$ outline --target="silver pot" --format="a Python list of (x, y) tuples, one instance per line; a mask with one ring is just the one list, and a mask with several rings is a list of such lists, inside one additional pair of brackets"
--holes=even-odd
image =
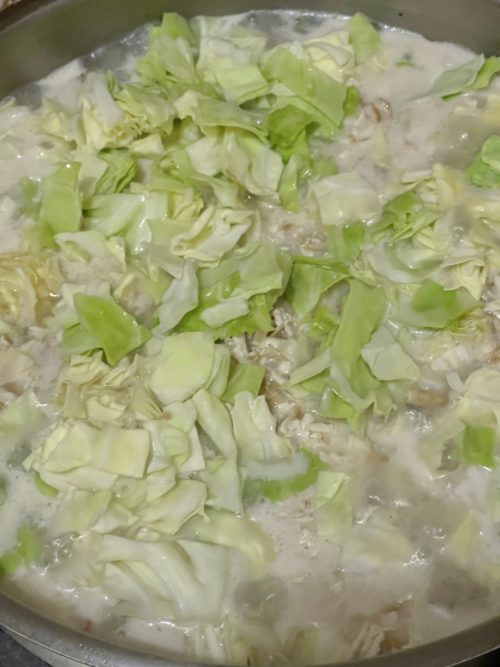
[[(432, 39), (458, 43), (479, 52), (500, 53), (500, 0), (184, 0), (183, 4), (170, 0), (24, 0), (0, 14), (0, 99), (18, 87), (42, 77), (55, 68), (106, 43), (113, 41), (141, 24), (156, 19), (165, 11), (179, 11), (185, 15), (237, 13), (254, 9), (306, 9), (310, 11), (331, 11), (349, 15), (360, 10), (376, 21), (417, 31)], [(179, 662), (127, 649), (70, 629), (35, 612), (4, 593), (0, 598), (0, 625), (7, 632), (34, 653), (56, 667), (83, 665), (94, 667), (176, 667)], [(486, 664), (484, 656), (500, 646), (500, 616), (460, 633), (423, 646), (387, 656), (339, 664), (335, 667), (451, 667), (458, 665), (479, 667)], [(498, 657), (489, 664), (500, 664)]]

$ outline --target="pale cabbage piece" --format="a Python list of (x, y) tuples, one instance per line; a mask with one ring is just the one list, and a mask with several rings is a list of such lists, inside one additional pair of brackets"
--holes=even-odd
[(264, 462), (270, 462), (290, 457), (292, 450), (290, 441), (276, 433), (276, 420), (270, 411), (264, 396), (253, 397), (249, 392), (241, 392), (236, 395), (231, 413), (233, 424), (233, 430), (239, 449), (241, 461), (247, 463), (253, 461)]
[(269, 563), (274, 559), (274, 549), (270, 538), (257, 523), (244, 516), (221, 510), (207, 509), (206, 518), (196, 517), (184, 526), (181, 532), (182, 537), (192, 540), (198, 540), (202, 543), (211, 543), (228, 547), (238, 550), (244, 556), (252, 576), (263, 576)]
[(314, 501), (316, 526), (318, 535), (336, 543), (342, 544), (349, 533), (353, 520), (349, 491), (348, 478), (345, 473), (324, 470), (320, 470), (317, 477)]
[(175, 334), (168, 337), (163, 341), (160, 353), (149, 359), (149, 366), (151, 370), (149, 385), (153, 392), (164, 405), (177, 401), (183, 401), (194, 395), (199, 389), (208, 384), (214, 364), (215, 346), (210, 336), (202, 332)]
[(173, 329), (181, 321), (184, 316), (198, 305), (198, 280), (192, 262), (186, 259), (183, 269), (181, 277), (173, 280), (171, 284), (162, 297), (162, 302), (158, 308), (159, 325), (155, 328), (155, 333), (159, 334), (163, 334)]
[[(144, 602), (143, 591), (147, 591), (149, 599), (169, 602), (172, 610), (171, 619), (179, 621), (196, 621), (204, 620), (215, 622), (222, 620), (226, 609), (226, 596), (230, 559), (230, 553), (225, 547), (182, 539), (174, 543), (164, 541), (152, 542), (144, 542), (128, 539), (114, 535), (104, 535), (97, 544), (98, 551), (95, 555), (96, 561), (104, 566), (110, 564), (120, 567), (128, 574), (129, 586), (111, 586), (108, 591), (108, 581), (105, 569), (101, 581), (97, 579), (89, 581), (90, 586), (98, 583), (117, 600), (130, 603), (142, 615), (151, 620), (156, 617), (155, 610), (142, 607), (139, 602)], [(132, 596), (131, 586), (134, 581), (139, 587)], [(142, 599), (137, 599), (138, 592)]]
[(67, 476), (70, 485), (73, 474), (77, 474), (79, 470), (93, 467), (111, 478), (121, 475), (137, 478), (142, 478), (146, 469), (151, 447), (149, 434), (144, 429), (124, 429), (108, 425), (99, 430), (82, 421), (58, 423), (45, 440), (24, 462), (25, 467), (35, 469), (43, 479), (46, 472), (52, 478), (60, 476), (63, 484)]
[(460, 418), (470, 423), (480, 426), (498, 428), (500, 425), (500, 406), (498, 403), (498, 399), (500, 388), (500, 371), (495, 368), (484, 367), (472, 372), (465, 382), (463, 394), (458, 403), (457, 408)]
[(322, 225), (342, 225), (347, 223), (370, 220), (381, 212), (381, 205), (377, 193), (356, 172), (343, 173), (325, 178), (313, 184), (311, 189), (317, 204)]
[(403, 531), (395, 526), (391, 521), (381, 510), (373, 514), (365, 524), (355, 524), (350, 534), (345, 541), (340, 561), (340, 565), (345, 571), (354, 573), (375, 572), (390, 563), (404, 564), (409, 562), (415, 550), (409, 539)]
[(142, 523), (161, 533), (172, 535), (176, 534), (185, 522), (194, 516), (203, 513), (208, 491), (204, 483), (194, 480), (180, 480), (176, 486), (158, 499), (148, 503), (145, 507), (135, 510)]
[(413, 360), (404, 350), (400, 344), (391, 334), (386, 327), (381, 327), (375, 331), (370, 340), (361, 351), (361, 355), (376, 378), (382, 381), (405, 380), (415, 380), (419, 377), (420, 373), (419, 367)]

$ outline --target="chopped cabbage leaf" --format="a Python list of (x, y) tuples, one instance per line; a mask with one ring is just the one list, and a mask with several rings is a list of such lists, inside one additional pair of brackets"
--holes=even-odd
[(344, 473), (327, 470), (319, 470), (317, 477), (314, 505), (317, 530), (318, 535), (336, 543), (342, 544), (350, 531), (353, 520), (347, 477)]
[(75, 232), (80, 228), (82, 217), (82, 204), (78, 184), (78, 178), (80, 167), (79, 163), (72, 162), (63, 165), (54, 172), (51, 176), (44, 179), (42, 187), (43, 192), (39, 216), (42, 224), (47, 226), (53, 234), (64, 232)]
[(480, 89), (488, 86), (491, 79), (494, 75), (500, 71), (500, 57), (492, 56), (486, 59), (483, 55), (478, 55), (473, 58), (461, 66), (447, 70), (440, 74), (434, 82), (431, 89), (431, 94), (440, 96), (446, 98), (462, 93)]
[[(254, 502), (260, 498), (264, 498), (272, 502), (279, 502), (294, 494), (300, 493), (315, 483), (322, 471), (327, 470), (328, 466), (317, 456), (312, 452), (306, 449), (301, 449), (291, 462), (279, 465), (280, 479), (267, 478), (277, 473), (272, 465), (267, 465), (266, 469), (261, 471), (267, 475), (265, 479), (254, 478), (255, 468), (251, 469), (252, 476), (247, 477), (244, 487), (244, 497), (249, 502)], [(280, 477), (283, 473), (287, 474), (291, 471), (295, 472), (298, 466), (304, 469), (294, 476)]]
[(447, 290), (441, 285), (431, 280), (425, 280), (414, 294), (409, 304), (403, 304), (394, 315), (395, 320), (417, 328), (442, 329), (447, 327), (478, 307), (479, 303), (472, 296), (468, 290), (461, 288), (454, 290)]
[(377, 53), (381, 46), (381, 39), (379, 34), (368, 19), (362, 13), (356, 13), (349, 21), (347, 25), (349, 36), (349, 40), (354, 52), (356, 63), (364, 63), (371, 57)]
[[(66, 334), (79, 333), (82, 344), (78, 351), (82, 352), (99, 348), (103, 349), (109, 364), (114, 366), (126, 355), (144, 344), (151, 336), (151, 332), (140, 324), (129, 314), (112, 300), (80, 293), (73, 297), (74, 307), (79, 320), (76, 332), (71, 329), (67, 330)], [(68, 340), (74, 341), (74, 337)]]
[(235, 362), (231, 365), (229, 375), (227, 386), (221, 398), (227, 403), (233, 403), (236, 396), (243, 391), (250, 392), (254, 397), (258, 395), (265, 375), (265, 367), (254, 364), (244, 364)]
[(404, 350), (387, 328), (381, 327), (375, 331), (370, 340), (364, 347), (361, 352), (361, 356), (368, 365), (372, 373), (378, 380), (385, 381), (408, 380), (416, 380), (420, 374), (420, 370), (418, 366), (408, 354)]
[(466, 170), (466, 176), (475, 186), (486, 188), (500, 188), (500, 135), (491, 135), (483, 144), (478, 154)]
[(488, 427), (478, 426), (474, 426), (470, 424), (466, 424), (462, 437), (461, 446), (461, 454), (463, 459), (468, 463), (474, 465), (478, 465), (494, 469), (495, 465), (494, 452), (496, 444), (496, 433), (494, 429)]
[(276, 420), (270, 411), (264, 396), (258, 396), (254, 398), (250, 392), (244, 391), (236, 395), (231, 413), (234, 435), (238, 445), (241, 459), (243, 463), (254, 461), (267, 462), (288, 458), (291, 453), (291, 446), (290, 441), (276, 434)]
[(325, 226), (334, 225), (343, 225), (354, 222), (367, 221), (377, 216), (381, 208), (377, 193), (357, 174), (347, 172), (325, 178), (315, 183), (311, 186), (318, 208), (321, 221)]

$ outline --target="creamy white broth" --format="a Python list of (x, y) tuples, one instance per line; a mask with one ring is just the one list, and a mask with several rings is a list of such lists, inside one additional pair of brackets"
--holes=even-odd
[[(253, 664), (293, 662), (328, 662), (381, 654), (431, 641), (493, 616), (500, 608), (498, 577), (490, 577), (487, 584), (446, 552), (447, 543), (471, 508), (480, 513), (485, 552), (496, 561), (500, 553), (497, 525), (486, 510), (500, 484), (496, 471), (454, 462), (433, 472), (422, 454), (428, 434), (439, 433), (439, 419), (449, 402), (458, 396), (466, 379), (463, 368), (446, 361), (458, 344), (443, 342), (429, 366), (427, 348), (430, 334), (414, 333), (406, 342), (407, 349), (424, 369), (406, 405), (386, 420), (371, 415), (364, 433), (355, 432), (342, 420), (323, 418), (305, 401), (288, 391), (296, 342), (304, 331), (288, 305), (278, 302), (273, 311), (274, 333), (236, 337), (226, 342), (234, 358), (243, 363), (258, 363), (267, 369), (262, 392), (277, 421), (277, 432), (298, 447), (307, 447), (334, 471), (347, 474), (354, 525), (341, 545), (316, 534), (313, 485), (277, 503), (261, 500), (245, 505), (245, 513), (270, 536), (275, 558), (256, 578), (234, 553), (223, 601), (224, 623), (176, 623), (166, 614), (147, 619), (120, 605), (107, 590), (86, 585), (87, 534), (55, 537), (51, 532), (58, 519), (59, 497), (41, 496), (33, 482), (33, 474), (19, 468), (24, 456), (12, 462), (1, 460), (1, 474), (7, 485), (7, 500), (0, 508), (0, 554), (16, 546), (16, 531), (28, 519), (49, 536), (39, 563), (21, 566), (5, 585), (51, 616), (86, 631), (165, 654), (231, 662), (243, 660), (230, 646), (235, 637), (244, 644)], [(457, 121), (464, 107), (474, 118), (485, 103), (483, 91), (445, 101), (427, 93), (440, 73), (468, 62), (474, 54), (458, 45), (432, 42), (412, 33), (384, 27), (380, 31), (383, 49), (376, 61), (357, 66), (350, 81), (361, 91), (360, 113), (346, 120), (338, 136), (322, 150), (335, 158), (339, 172), (355, 171), (374, 189), (383, 205), (402, 190), (401, 180), (417, 181), (438, 162), (453, 164), (464, 139), (468, 164), (486, 137), (484, 127), (470, 141)], [(146, 33), (142, 28), (127, 39), (55, 71), (20, 99), (46, 95), (74, 111), (89, 71), (115, 69), (120, 81), (132, 76), (137, 57), (145, 50)], [(20, 206), (19, 180), (24, 176), (39, 181), (52, 173), (60, 155), (40, 132), (27, 109), (13, 116), (4, 146), (18, 152), (14, 169), (0, 166), (0, 190)], [(310, 205), (293, 214), (272, 203), (259, 203), (264, 235), (286, 251), (316, 258), (325, 254), (327, 236)], [(225, 18), (224, 31), (243, 25), (270, 32), (269, 45), (307, 40), (347, 26), (348, 17), (267, 12)], [(12, 346), (25, 347), (33, 365), (28, 386), (44, 405), (58, 389), (59, 353), (49, 331), (31, 325), (22, 339), (13, 339)], [(119, 287), (119, 268), (95, 257), (85, 265), (63, 257), (61, 265), (68, 282), (91, 285), (91, 294), (108, 294)], [(462, 342), (471, 370), (489, 363), (498, 345), (494, 328), (479, 339)], [(28, 223), (19, 209), (0, 230), (9, 252), (21, 244), (18, 230)], [(138, 317), (153, 307), (146, 296), (128, 296), (127, 310)], [(2, 401), (8, 405), (15, 397), (6, 384)], [(388, 533), (395, 538), (390, 551), (383, 546)], [(309, 633), (317, 639), (314, 646), (303, 637)], [(411, 66), (395, 66), (403, 60), (411, 60)], [(331, 297), (338, 300), (346, 294), (340, 291)]]

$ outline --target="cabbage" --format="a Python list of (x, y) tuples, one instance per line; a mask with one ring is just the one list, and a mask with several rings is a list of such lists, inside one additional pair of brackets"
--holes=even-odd
[[(203, 332), (187, 332), (169, 336), (164, 340), (160, 351), (149, 360), (149, 365), (151, 372), (149, 383), (150, 388), (162, 403), (166, 405), (175, 401), (183, 401), (192, 396), (201, 388), (209, 385), (215, 378), (214, 373), (218, 372), (220, 363), (216, 352), (217, 348), (208, 334)], [(225, 388), (227, 377), (227, 372), (223, 384), (222, 393)]]
[(218, 83), (222, 89), (224, 95), (228, 101), (233, 101), (238, 104), (242, 104), (256, 98), (267, 94), (269, 86), (256, 64), (246, 64), (233, 67), (229, 67), (222, 69), (214, 70), (214, 75)]
[(466, 170), (466, 176), (473, 184), (479, 187), (496, 188), (500, 188), (500, 136), (496, 135), (491, 135), (483, 144), (478, 154)]
[(378, 33), (367, 18), (363, 14), (357, 13), (349, 21), (347, 25), (349, 36), (349, 41), (353, 49), (354, 55), (357, 63), (364, 63), (371, 57), (377, 53), (381, 46), (381, 39)]
[(253, 215), (250, 210), (219, 209), (214, 206), (209, 206), (194, 223), (190, 224), (186, 230), (174, 236), (171, 241), (170, 248), (173, 253), (187, 259), (192, 259), (208, 263), (215, 262), (221, 259), (223, 255), (232, 249), (251, 225)]
[(54, 172), (51, 176), (44, 179), (42, 187), (43, 192), (39, 217), (42, 224), (46, 226), (53, 234), (77, 231), (80, 227), (82, 219), (82, 205), (78, 185), (78, 176), (80, 167), (78, 163), (72, 162), (62, 166)]
[(238, 514), (243, 514), (242, 489), (242, 475), (238, 465), (236, 452), (226, 458), (219, 457), (207, 460), (205, 469), (198, 474), (199, 478), (207, 485), (208, 496), (206, 502), (207, 506), (222, 510), (226, 510)]
[(315, 309), (323, 293), (338, 283), (346, 277), (346, 273), (341, 266), (335, 267), (335, 265), (329, 267), (316, 264), (310, 264), (306, 261), (302, 261), (300, 257), (295, 257), (293, 266), (289, 282), (287, 286), (286, 297), (298, 317), (302, 319)]
[(343, 173), (325, 178), (312, 185), (311, 189), (317, 203), (320, 218), (323, 225), (343, 225), (347, 223), (362, 221), (367, 221), (375, 217), (380, 211), (380, 203), (376, 193), (360, 176), (354, 173)]
[(479, 306), (478, 301), (471, 296), (470, 292), (462, 288), (455, 290), (447, 290), (438, 283), (426, 279), (413, 295), (410, 303), (402, 305), (393, 316), (395, 320), (417, 328), (443, 329), (447, 327)]
[(185, 315), (196, 307), (198, 303), (198, 280), (191, 261), (186, 260), (181, 277), (174, 279), (170, 286), (165, 292), (162, 298), (162, 303), (158, 309), (159, 324), (155, 329), (155, 333), (162, 334), (167, 332), (174, 328), (182, 320)]
[(109, 364), (113, 366), (128, 353), (144, 344), (151, 337), (151, 333), (118, 305), (109, 299), (83, 294), (75, 294), (73, 300), (79, 324), (65, 332), (65, 342), (75, 352), (89, 351), (98, 348), (103, 349)]
[(438, 214), (426, 207), (420, 196), (413, 191), (409, 190), (396, 197), (386, 204), (378, 221), (370, 229), (370, 234), (374, 240), (378, 241), (388, 233), (393, 241), (404, 239), (413, 236), (421, 230), (435, 222)]
[(0, 556), (0, 578), (6, 575), (11, 575), (20, 567), (24, 564), (30, 564), (38, 558), (41, 546), (39, 537), (30, 524), (25, 524), (20, 527), (16, 534), (17, 545), (14, 548)]
[(231, 413), (234, 435), (238, 444), (241, 460), (244, 464), (252, 461), (269, 462), (289, 457), (291, 453), (291, 443), (286, 439), (276, 434), (276, 421), (269, 409), (264, 396), (253, 397), (249, 392), (240, 392), (235, 398)]
[(265, 59), (262, 65), (262, 72), (268, 81), (281, 83), (309, 106), (323, 118), (323, 122), (333, 130), (341, 126), (344, 115), (344, 104), (347, 92), (347, 87), (333, 79), (318, 68), (309, 65), (295, 56), (290, 51), (283, 47), (276, 47)]
[(48, 421), (34, 393), (28, 391), (0, 411), (0, 450), (9, 451), (27, 442), (47, 425)]
[(458, 403), (458, 415), (467, 423), (488, 428), (496, 428), (500, 423), (500, 410), (497, 399), (498, 393), (500, 389), (500, 371), (494, 368), (484, 367), (472, 372), (465, 382), (462, 396)]
[(317, 531), (318, 535), (328, 540), (342, 544), (350, 530), (353, 520), (347, 477), (344, 473), (321, 469), (318, 473), (314, 502)]
[(200, 291), (198, 307), (188, 314), (181, 322), (178, 328), (182, 330), (208, 330), (217, 338), (224, 338), (231, 335), (235, 336), (259, 330), (268, 330), (272, 328), (269, 312), (273, 304), (283, 291), (287, 283), (291, 266), (291, 260), (289, 256), (268, 243), (262, 243), (244, 258), (239, 258), (236, 253), (221, 262), (217, 267), (201, 269), (198, 274)]
[(251, 194), (272, 198), (278, 189), (283, 166), (281, 156), (250, 133), (231, 131), (226, 130), (223, 141), (224, 155), (224, 172), (231, 178), (242, 185)]
[(149, 503), (145, 507), (135, 510), (142, 524), (150, 527), (154, 530), (169, 535), (175, 535), (189, 519), (199, 514), (203, 514), (207, 493), (206, 484), (195, 480), (180, 480), (175, 487), (159, 498)]
[(387, 328), (381, 327), (375, 331), (370, 340), (361, 351), (361, 356), (368, 365), (372, 373), (379, 380), (384, 381), (407, 380), (416, 380), (420, 374), (420, 370), (418, 366), (391, 334)]
[[(167, 90), (173, 82), (178, 81), (188, 84), (193, 84), (197, 81), (192, 45), (194, 41), (192, 34), (187, 24), (181, 30), (177, 29), (183, 19), (174, 14), (165, 14), (160, 25), (151, 28), (148, 49), (145, 55), (137, 63), (137, 71), (146, 85), (155, 85)], [(175, 28), (171, 27), (175, 22)]]
[(104, 151), (99, 154), (99, 158), (107, 165), (106, 170), (96, 184), (95, 189), (93, 194), (107, 194), (121, 192), (132, 180), (135, 177), (137, 169), (137, 162), (134, 156), (128, 151), (123, 150), (112, 150)]
[(491, 428), (466, 424), (462, 437), (461, 448), (461, 453), (464, 460), (473, 465), (478, 465), (490, 468), (495, 468), (494, 451), (496, 444), (496, 435), (495, 430)]
[(169, 603), (171, 619), (184, 622), (205, 620), (215, 622), (221, 621), (224, 613), (229, 564), (229, 551), (223, 547), (190, 540), (180, 540), (174, 543), (165, 541), (150, 542), (138, 541), (115, 535), (104, 535), (97, 544), (96, 558), (102, 569), (102, 578), (97, 582), (93, 576), (89, 581), (90, 585), (100, 584), (112, 598), (122, 603), (128, 603), (129, 615), (138, 615), (150, 620), (158, 617), (153, 604), (159, 600)]
[(257, 523), (244, 516), (240, 516), (229, 512), (217, 510), (206, 510), (207, 518), (196, 517), (183, 527), (182, 536), (191, 540), (197, 539), (203, 543), (211, 543), (237, 549), (245, 556), (255, 576), (262, 575), (270, 561), (274, 559), (274, 552), (271, 540), (269, 537)]
[(488, 86), (491, 79), (496, 73), (500, 71), (500, 58), (493, 56), (486, 59), (483, 55), (478, 55), (463, 65), (445, 71), (437, 77), (432, 86), (430, 93), (445, 98), (453, 96), (458, 94), (480, 89)]
[[(353, 280), (350, 284), (350, 291), (344, 302), (340, 323), (332, 344), (331, 355), (330, 378), (331, 386), (339, 397), (352, 405), (356, 411), (362, 411), (368, 402), (374, 401), (370, 394), (377, 389), (378, 384), (371, 374), (365, 362), (360, 356), (363, 349), (369, 342), (374, 332), (381, 323), (386, 309), (386, 299), (384, 290), (380, 288), (372, 289), (367, 287), (360, 282)], [(364, 313), (360, 319), (359, 313)]]
[(366, 523), (354, 525), (350, 533), (345, 540), (339, 565), (348, 573), (365, 573), (375, 572), (391, 563), (397, 563), (404, 564), (410, 562), (414, 549), (408, 538), (400, 529), (393, 525), (389, 518), (380, 510), (373, 513)]
[(149, 458), (151, 446), (149, 434), (144, 429), (125, 429), (105, 424), (102, 429), (97, 429), (82, 421), (57, 423), (46, 438), (23, 463), (25, 468), (37, 471), (44, 482), (57, 489), (65, 490), (73, 485), (83, 489), (109, 489), (120, 475), (136, 478), (143, 478)]
[[(259, 468), (255, 466), (250, 466), (249, 475), (245, 482), (244, 489), (245, 499), (249, 502), (254, 502), (262, 497), (271, 502), (279, 502), (294, 494), (300, 493), (315, 483), (322, 471), (328, 469), (327, 465), (313, 453), (306, 449), (301, 449), (293, 458), (291, 462), (281, 463), (277, 465), (267, 464), (263, 467), (261, 472), (267, 476), (263, 479), (256, 478)], [(280, 477), (273, 479), (273, 474)], [(302, 469), (296, 475), (298, 468)], [(295, 473), (290, 476), (290, 472)]]
[(245, 391), (251, 393), (254, 397), (259, 393), (265, 374), (265, 368), (259, 365), (234, 363), (230, 369), (227, 386), (222, 396), (222, 400), (228, 403), (234, 403), (234, 399), (240, 392)]

